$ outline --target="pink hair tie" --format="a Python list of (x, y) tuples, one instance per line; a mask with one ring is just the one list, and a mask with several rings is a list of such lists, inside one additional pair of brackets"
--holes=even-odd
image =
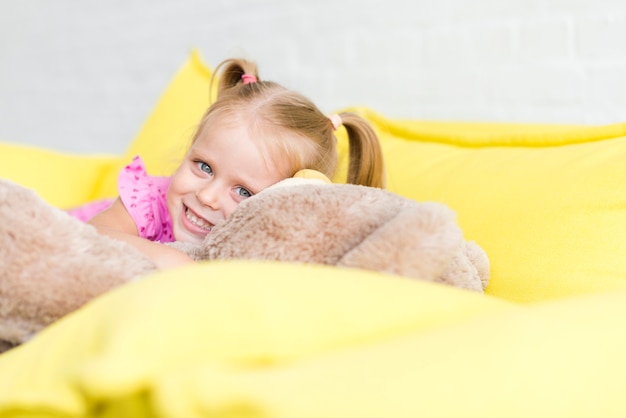
[(340, 115), (336, 114), (334, 114), (329, 116), (328, 117), (328, 118), (331, 122), (333, 126), (333, 130), (337, 131), (336, 130), (343, 124), (343, 122), (341, 118)]
[(255, 76), (251, 74), (243, 74), (241, 77), (243, 81), (243, 85), (244, 84), (256, 83), (258, 81), (256, 76)]

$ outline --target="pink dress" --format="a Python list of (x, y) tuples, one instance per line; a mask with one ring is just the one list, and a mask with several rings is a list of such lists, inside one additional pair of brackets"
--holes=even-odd
[[(166, 193), (170, 183), (170, 177), (148, 176), (143, 162), (140, 157), (136, 156), (131, 163), (122, 169), (118, 178), (118, 191), (122, 202), (137, 226), (138, 235), (151, 241), (168, 242), (174, 242), (172, 223), (167, 207)], [(105, 199), (89, 203), (80, 207), (69, 210), (69, 214), (85, 222), (108, 207), (114, 199)]]

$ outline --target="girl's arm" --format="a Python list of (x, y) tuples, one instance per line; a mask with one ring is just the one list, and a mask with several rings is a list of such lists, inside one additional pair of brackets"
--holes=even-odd
[(139, 237), (135, 223), (127, 211), (120, 199), (118, 197), (111, 206), (104, 211), (93, 217), (88, 223), (92, 225), (102, 234), (131, 244), (149, 258), (160, 269), (170, 268), (193, 262), (191, 258), (184, 253), (173, 248)]

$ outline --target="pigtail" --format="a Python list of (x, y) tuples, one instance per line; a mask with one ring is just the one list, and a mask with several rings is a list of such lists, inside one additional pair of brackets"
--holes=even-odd
[(214, 84), (214, 78), (219, 80), (217, 88), (217, 98), (221, 97), (224, 93), (237, 86), (244, 83), (244, 75), (253, 76), (255, 81), (259, 81), (258, 69), (255, 63), (244, 59), (229, 59), (222, 62), (216, 67), (211, 80), (211, 89)]
[(348, 135), (349, 141), (349, 161), (347, 182), (353, 184), (358, 184), (373, 187), (384, 188), (386, 182), (383, 155), (378, 137), (368, 121), (354, 113), (344, 112), (339, 115)]

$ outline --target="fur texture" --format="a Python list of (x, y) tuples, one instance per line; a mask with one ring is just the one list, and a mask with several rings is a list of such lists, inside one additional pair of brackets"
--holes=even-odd
[(298, 184), (279, 188), (296, 180), (288, 179), (241, 203), (237, 210), (222, 224), (214, 228), (201, 245), (174, 243), (176, 247), (198, 260), (241, 259), (261, 259), (334, 265), (367, 269), (447, 284), (476, 291), (483, 291), (489, 280), (489, 261), (483, 250), (473, 242), (465, 242), (461, 230), (456, 224), (454, 212), (444, 205), (436, 203), (420, 203), (383, 190), (361, 186), (338, 184)]
[(91, 226), (83, 223), (43, 201), (35, 192), (5, 180), (0, 181), (0, 351), (27, 340), (36, 332), (97, 296), (119, 285), (154, 271), (156, 267), (132, 246), (101, 235)]
[[(187, 253), (197, 260), (254, 259), (314, 263), (367, 269), (431, 281), (482, 292), (489, 280), (489, 261), (483, 250), (474, 243), (464, 241), (462, 232), (455, 222), (455, 214), (443, 204), (419, 203), (379, 189), (350, 185), (327, 184), (299, 179), (288, 179), (243, 202), (227, 220), (214, 228), (201, 245), (178, 243), (169, 244)], [(101, 235), (91, 226), (74, 219), (62, 210), (52, 207), (32, 191), (8, 181), (0, 180), (0, 341), (0, 352), (26, 341), (36, 332), (106, 291), (156, 270), (155, 266), (132, 246)]]

